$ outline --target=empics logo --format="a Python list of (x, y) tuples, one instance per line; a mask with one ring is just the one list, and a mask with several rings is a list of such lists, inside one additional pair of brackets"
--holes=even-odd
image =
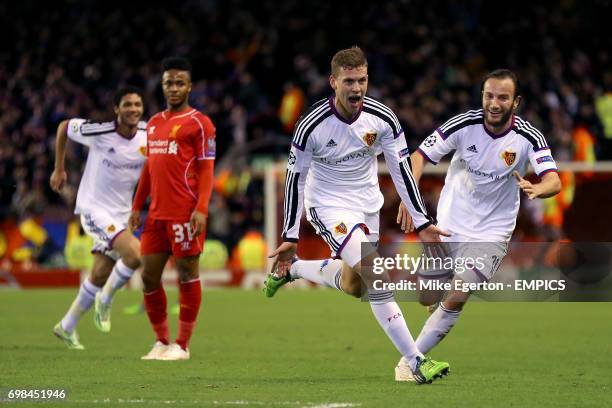
[(517, 154), (513, 151), (510, 149), (506, 149), (505, 151), (501, 153), (501, 156), (507, 166), (510, 166), (515, 162)]
[(347, 234), (347, 229), (346, 225), (342, 222), (334, 227), (336, 228), (335, 229), (336, 233), (344, 235)]
[(369, 146), (371, 146), (375, 143), (377, 136), (377, 132), (376, 132), (372, 130), (368, 130), (370, 131), (366, 131), (365, 135), (363, 137), (364, 142)]

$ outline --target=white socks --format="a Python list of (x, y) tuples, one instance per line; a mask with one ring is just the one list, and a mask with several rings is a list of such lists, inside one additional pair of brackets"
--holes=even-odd
[(292, 278), (302, 278), (317, 284), (342, 290), (340, 284), (343, 261), (339, 259), (326, 259), (324, 260), (316, 260), (312, 261), (304, 260), (299, 260), (293, 263), (290, 270), (290, 274)]
[(119, 259), (115, 264), (112, 271), (102, 290), (100, 301), (106, 305), (110, 305), (112, 303), (112, 299), (115, 292), (126, 284), (134, 273), (135, 270), (128, 267), (123, 263), (122, 259)]
[(428, 352), (444, 338), (456, 323), (460, 315), (460, 311), (447, 310), (441, 302), (438, 307), (431, 315), (425, 323), (416, 341), (416, 344), (419, 350), (424, 354)]
[(100, 288), (92, 284), (89, 280), (85, 280), (80, 287), (78, 294), (61, 322), (61, 326), (66, 332), (71, 333), (73, 332), (75, 327), (83, 314), (90, 309), (94, 302), (96, 294), (100, 289)]
[(395, 300), (392, 292), (373, 292), (368, 295), (369, 297), (371, 309), (379, 323), (396, 348), (409, 362), (411, 369), (415, 370), (416, 362), (416, 357), (423, 357), (423, 354), (419, 351), (403, 317), (401, 310)]

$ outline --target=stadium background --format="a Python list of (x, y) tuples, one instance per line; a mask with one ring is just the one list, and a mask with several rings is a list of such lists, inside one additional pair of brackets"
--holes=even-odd
[[(65, 267), (87, 267), (87, 242), (71, 212), (87, 151), (74, 143), (67, 151), (69, 186), (61, 197), (50, 190), (48, 180), (53, 166), (55, 129), (61, 120), (73, 117), (112, 120), (111, 97), (116, 88), (129, 83), (145, 89), (146, 117), (163, 108), (158, 63), (169, 54), (189, 57), (194, 64), (192, 105), (210, 115), (217, 127), (218, 154), (215, 188), (207, 234), (221, 261), (202, 266), (216, 269), (228, 267), (232, 272), (231, 283), (239, 283), (245, 267), (258, 269), (264, 264), (264, 186), (262, 174), (270, 163), (285, 160), (294, 123), (307, 105), (331, 92), (328, 83), (329, 59), (337, 49), (358, 44), (368, 53), (370, 78), (369, 94), (382, 100), (398, 114), (412, 149), (447, 117), (479, 105), (479, 81), (488, 70), (504, 66), (516, 70), (522, 83), (524, 99), (519, 113), (544, 132), (558, 162), (600, 162), (612, 159), (612, 73), (610, 69), (609, 1), (564, 1), (523, 6), (521, 2), (499, 5), (484, 1), (452, 2), (352, 2), (341, 6), (332, 2), (261, 1), (254, 4), (240, 1), (187, 1), (180, 4), (142, 8), (136, 5), (73, 1), (45, 5), (28, 1), (1, 5), (3, 49), (0, 70), (0, 250), (2, 271), (11, 272), (24, 284), (75, 284), (74, 274), (63, 275)], [(610, 173), (562, 173), (564, 191), (550, 200), (523, 203), (515, 240), (610, 240), (610, 228), (584, 229), (600, 202), (611, 202)], [(382, 219), (386, 240), (398, 239), (394, 220), (398, 199), (388, 178), (382, 184), (386, 200)], [(427, 204), (433, 208), (442, 180), (439, 176), (424, 177), (423, 188)], [(303, 235), (311, 251), (300, 255), (313, 258), (326, 251), (305, 222)]]
[[(514, 240), (611, 241), (612, 224), (605, 212), (612, 201), (612, 96), (610, 2), (567, 0), (539, 2), (352, 1), (188, 1), (141, 6), (132, 2), (61, 1), (63, 2), (0, 2), (0, 328), (0, 404), (10, 389), (39, 387), (68, 390), (68, 400), (45, 406), (234, 406), (331, 408), (416, 406), (583, 407), (609, 406), (612, 310), (607, 303), (573, 302), (470, 302), (460, 322), (432, 356), (451, 362), (451, 376), (426, 388), (394, 383), (392, 375), (399, 356), (372, 317), (368, 305), (329, 290), (283, 290), (268, 300), (259, 291), (210, 287), (209, 281), (255, 286), (261, 283), (264, 248), (262, 237), (268, 206), (282, 211), (282, 187), (264, 195), (265, 188), (281, 184), (293, 124), (306, 105), (330, 92), (327, 82), (330, 58), (336, 50), (357, 44), (366, 50), (370, 65), (370, 93), (396, 110), (413, 149), (435, 126), (452, 115), (479, 104), (478, 86), (482, 75), (492, 68), (509, 67), (522, 79), (524, 100), (519, 113), (543, 131), (562, 166), (583, 171), (562, 173), (565, 189), (556, 199), (523, 203)], [(135, 84), (146, 90), (146, 117), (163, 108), (158, 72), (161, 59), (170, 55), (184, 55), (194, 62), (193, 105), (210, 115), (218, 128), (218, 160), (208, 236), (216, 241), (207, 245), (205, 280), (204, 300), (191, 346), (192, 359), (178, 364), (145, 364), (138, 358), (151, 347), (152, 336), (145, 315), (121, 313), (143, 301), (140, 290), (121, 291), (113, 303), (113, 331), (107, 336), (96, 331), (89, 313), (77, 327), (86, 350), (72, 353), (52, 336), (52, 328), (75, 297), (81, 266), (86, 272), (89, 243), (80, 233), (71, 211), (87, 151), (72, 142), (68, 154), (70, 186), (62, 197), (49, 190), (55, 129), (62, 119), (78, 116), (101, 120), (112, 119), (111, 96), (118, 85)], [(382, 217), (385, 240), (404, 239), (395, 226), (396, 195), (385, 172), (381, 175), (386, 201)], [(413, 301), (400, 304), (414, 335), (429, 314)], [(302, 256), (316, 257), (327, 251), (304, 222)], [(429, 207), (435, 202), (442, 180), (438, 174), (428, 174), (421, 184)], [(65, 286), (33, 290), (5, 289), (5, 284), (16, 286)], [(169, 303), (174, 311), (177, 291), (169, 288)], [(176, 317), (171, 315), (171, 332), (176, 333)], [(245, 269), (259, 270), (251, 280)]]

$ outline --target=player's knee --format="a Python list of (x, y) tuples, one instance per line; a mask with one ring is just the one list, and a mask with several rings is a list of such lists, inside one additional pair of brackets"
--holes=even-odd
[(345, 293), (349, 295), (357, 298), (361, 297), (362, 293), (362, 287), (360, 279), (344, 279), (341, 281), (342, 289)]
[(126, 252), (126, 253), (122, 255), (122, 260), (125, 265), (129, 268), (132, 269), (136, 269), (141, 266), (142, 262), (141, 258), (138, 252), (134, 250), (131, 250)]
[(104, 276), (104, 275), (92, 273), (89, 278), (89, 281), (95, 286), (99, 287), (103, 287), (108, 277), (108, 275)]
[(158, 289), (161, 285), (161, 280), (148, 275), (144, 273), (142, 275), (143, 290), (145, 293), (154, 291)]
[(419, 293), (418, 299), (419, 303), (423, 306), (429, 306), (433, 305), (438, 302), (439, 302), (442, 297), (442, 293), (433, 292), (429, 291), (423, 291)]
[(358, 298), (362, 297), (361, 296), (361, 285), (359, 284), (351, 283), (344, 286), (342, 287), (343, 291), (349, 295)]
[(191, 280), (199, 278), (199, 266), (197, 258), (184, 258), (177, 261), (176, 265), (177, 273), (179, 274), (179, 278), (181, 282), (185, 282)]

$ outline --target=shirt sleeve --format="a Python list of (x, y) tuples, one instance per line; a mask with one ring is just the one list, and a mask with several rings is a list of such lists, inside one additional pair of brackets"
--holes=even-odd
[(312, 151), (311, 138), (307, 142), (303, 151), (298, 145), (293, 144), (289, 153), (285, 183), (284, 202), (284, 223), (282, 237), (284, 241), (294, 242), (298, 241), (301, 217), (304, 205), (304, 189), (306, 180), (312, 157)]
[(89, 136), (84, 136), (82, 132), (82, 125), (87, 122), (85, 119), (75, 118), (69, 120), (67, 126), (67, 136), (72, 140), (76, 142), (90, 147), (93, 143), (95, 137)]
[(216, 130), (211, 120), (207, 116), (201, 115), (192, 117), (197, 123), (200, 130), (197, 134), (196, 141), (195, 140), (196, 153), (198, 160), (214, 160), (216, 155)]
[(530, 144), (528, 151), (528, 155), (530, 163), (533, 168), (535, 173), (540, 177), (549, 172), (554, 171), (558, 171), (556, 163), (551, 153), (551, 151), (549, 147), (539, 149), (536, 151)]
[(386, 163), (397, 191), (412, 217), (417, 231), (421, 231), (434, 222), (433, 218), (428, 215), (426, 209), (425, 205), (412, 174), (410, 166), (409, 150), (406, 141), (405, 136), (401, 131), (396, 138), (390, 130), (381, 137), (381, 142)]
[(437, 128), (433, 133), (426, 138), (424, 140), (417, 149), (422, 154), (426, 160), (435, 165), (446, 155), (457, 148), (457, 139), (459, 132), (455, 132), (447, 137)]

